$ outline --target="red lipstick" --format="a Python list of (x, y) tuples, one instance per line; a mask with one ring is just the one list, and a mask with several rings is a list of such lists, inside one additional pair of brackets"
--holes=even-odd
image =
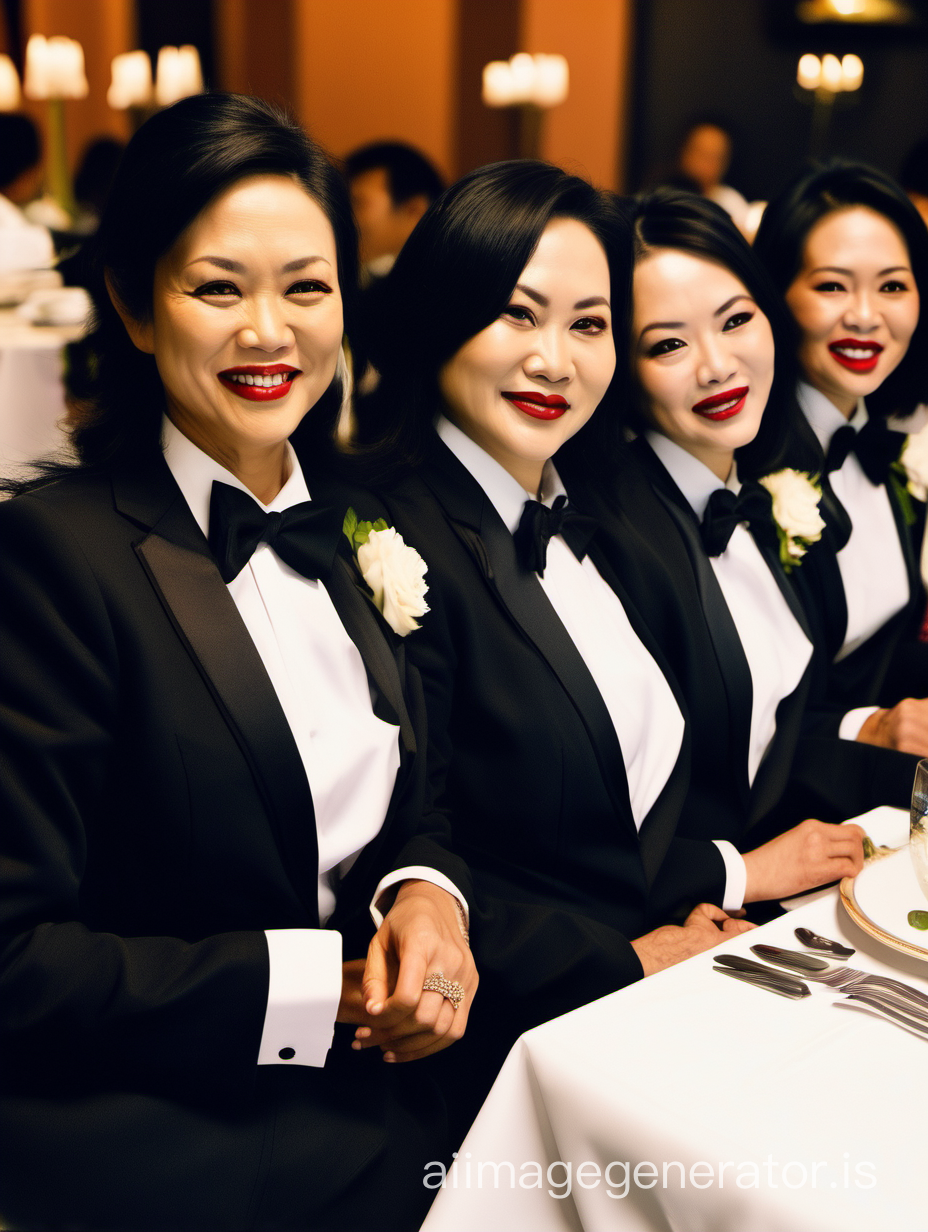
[(289, 365), (281, 364), (272, 365), (242, 365), (222, 371), (218, 375), (218, 379), (224, 387), (246, 400), (260, 402), (279, 400), (289, 393), (295, 378), (300, 375), (300, 370)]
[(735, 388), (715, 394), (699, 402), (692, 407), (693, 412), (705, 418), (715, 421), (722, 421), (737, 415), (744, 408), (746, 397), (749, 392), (749, 386)]
[(876, 367), (883, 349), (882, 345), (874, 341), (851, 338), (843, 338), (828, 344), (829, 351), (842, 366), (855, 373), (871, 373)]
[(559, 395), (547, 395), (534, 391), (501, 391), (503, 397), (522, 412), (534, 418), (544, 420), (554, 420), (560, 418), (570, 407), (569, 401)]

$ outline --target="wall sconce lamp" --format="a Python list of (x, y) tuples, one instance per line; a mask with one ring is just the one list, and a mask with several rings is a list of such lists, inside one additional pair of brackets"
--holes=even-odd
[(11, 58), (5, 54), (0, 54), (0, 111), (14, 111), (19, 108), (21, 100), (21, 93), (19, 77), (15, 66)]
[(482, 99), (485, 105), (494, 108), (518, 107), (520, 117), (520, 156), (524, 158), (538, 158), (540, 154), (542, 128), (545, 111), (564, 102), (568, 95), (569, 83), (569, 70), (566, 58), (560, 55), (518, 53), (506, 61), (490, 61), (483, 69)]
[(23, 90), (28, 98), (48, 101), (48, 148), (46, 158), (46, 185), (48, 193), (69, 216), (74, 217), (76, 207), (66, 153), (64, 101), (72, 99), (83, 99), (88, 95), (89, 87), (85, 73), (83, 48), (77, 41), (60, 36), (48, 38), (35, 34), (27, 42)]
[(811, 156), (820, 157), (824, 152), (833, 109), (837, 98), (841, 96), (851, 96), (861, 87), (864, 74), (864, 64), (858, 55), (848, 54), (839, 60), (834, 54), (825, 54), (822, 58), (808, 52), (800, 58), (797, 68), (797, 83), (800, 88), (798, 96), (805, 100), (811, 100), (813, 109), (809, 151)]

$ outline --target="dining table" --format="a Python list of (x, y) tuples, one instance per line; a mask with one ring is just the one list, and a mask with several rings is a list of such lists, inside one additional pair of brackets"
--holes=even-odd
[[(790, 1232), (917, 1232), (928, 1227), (928, 1039), (878, 1017), (822, 983), (808, 981), (810, 995), (794, 1001), (714, 971), (718, 954), (752, 956), (750, 947), (762, 942), (802, 952), (794, 930), (801, 926), (856, 950), (848, 963), (856, 969), (889, 975), (928, 993), (928, 962), (886, 944), (852, 919), (836, 887), (791, 902), (785, 915), (526, 1033), (517, 1041), (448, 1173), (438, 1160), (425, 1170), (424, 1183), (437, 1194), (421, 1232)], [(883, 808), (868, 816), (867, 830), (875, 842), (899, 848), (882, 868), (905, 880), (901, 906), (924, 906), (906, 849), (908, 813)]]
[(80, 338), (86, 330), (83, 325), (37, 325), (23, 319), (13, 307), (0, 308), (0, 477), (9, 477), (20, 473), (28, 462), (36, 458), (66, 450), (67, 442), (62, 426), (66, 411), (64, 383), (65, 345)]

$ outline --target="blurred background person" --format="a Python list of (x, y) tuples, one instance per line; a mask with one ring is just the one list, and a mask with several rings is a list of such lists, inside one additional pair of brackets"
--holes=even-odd
[(739, 229), (744, 230), (747, 222), (748, 202), (738, 190), (723, 182), (732, 160), (733, 142), (731, 132), (718, 121), (701, 118), (689, 125), (680, 144), (677, 159), (677, 178), (681, 187), (695, 186), (696, 191), (718, 204), (732, 217)]
[(89, 233), (96, 229), (126, 143), (109, 136), (101, 136), (90, 141), (85, 148), (74, 181), (74, 190), (79, 209), (78, 229)]
[(360, 234), (360, 250), (364, 272), (369, 279), (385, 276), (391, 269), (397, 255), (428, 206), (445, 189), (443, 179), (429, 159), (413, 146), (400, 142), (377, 142), (360, 147), (346, 157), (344, 165), (351, 196), (351, 201)]
[(42, 148), (37, 128), (30, 117), (17, 113), (0, 113), (0, 272), (41, 269), (52, 265), (54, 251), (50, 234), (44, 227), (31, 224), (21, 208), (38, 193), (42, 171), (41, 160)]

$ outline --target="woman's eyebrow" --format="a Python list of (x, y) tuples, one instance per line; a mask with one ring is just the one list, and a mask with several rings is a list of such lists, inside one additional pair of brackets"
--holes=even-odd
[[(550, 305), (549, 299), (541, 293), (524, 284), (516, 284), (515, 290), (520, 291), (544, 308)], [(608, 299), (602, 296), (594, 296), (579, 301), (573, 306), (573, 310), (579, 310), (600, 305), (608, 307), (609, 303)]]
[(717, 309), (713, 315), (719, 317), (729, 310), (734, 304), (740, 300), (745, 299), (751, 303), (755, 303), (752, 297), (745, 292), (741, 292), (733, 296)]
[[(756, 301), (744, 291), (733, 296), (718, 308), (712, 315), (717, 318), (722, 315), (740, 300), (746, 300), (754, 305)], [(671, 321), (669, 322), (655, 322), (646, 326), (640, 331), (639, 338), (649, 331), (660, 329), (685, 329), (686, 323), (682, 321)]]
[[(854, 277), (854, 271), (840, 267), (828, 266), (818, 267), (810, 271), (810, 276), (829, 272), (839, 274), (845, 277), (850, 278)], [(902, 272), (911, 273), (911, 267), (906, 265), (898, 265), (893, 267), (888, 267), (884, 270), (878, 271), (877, 277), (884, 277), (892, 273)]]
[[(201, 262), (206, 262), (226, 271), (241, 274), (247, 272), (245, 266), (241, 263), (231, 259), (215, 255), (204, 255), (193, 259), (189, 264), (192, 265)], [(281, 272), (290, 273), (302, 269), (311, 264), (321, 262), (328, 265), (329, 261), (321, 255), (313, 255), (294, 259), (281, 267)]]

